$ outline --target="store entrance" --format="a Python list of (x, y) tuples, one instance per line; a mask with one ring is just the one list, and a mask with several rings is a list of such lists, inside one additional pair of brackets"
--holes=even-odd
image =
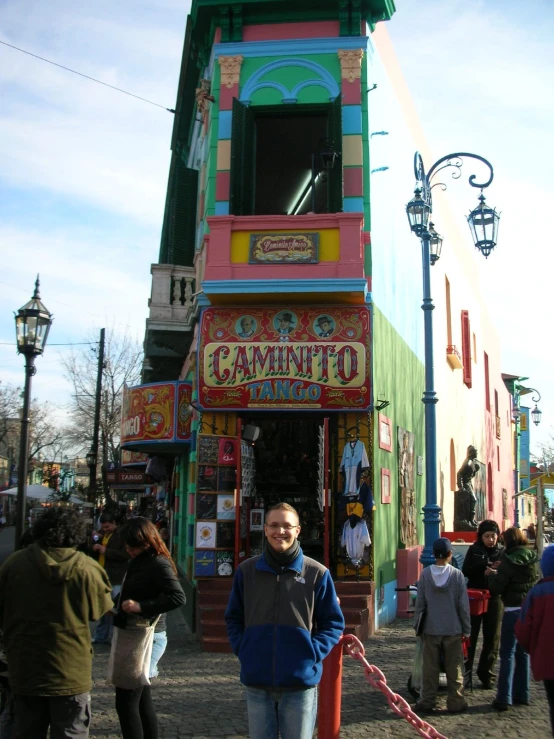
[[(325, 518), (322, 481), (323, 449), (323, 420), (310, 419), (302, 420), (290, 418), (277, 417), (267, 420), (256, 420), (256, 425), (262, 430), (259, 439), (254, 445), (256, 489), (250, 502), (252, 509), (263, 510), (263, 517), (269, 507), (279, 502), (289, 503), (299, 512), (301, 527), (299, 540), (305, 554), (323, 564), (325, 558), (324, 545)], [(254, 555), (262, 552), (264, 544), (264, 533), (250, 528), (250, 553)]]

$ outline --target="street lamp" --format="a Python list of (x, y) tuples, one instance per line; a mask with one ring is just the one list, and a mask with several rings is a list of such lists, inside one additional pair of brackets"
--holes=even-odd
[(96, 450), (92, 447), (86, 455), (86, 463), (89, 468), (89, 502), (94, 502), (94, 495), (96, 484), (97, 458)]
[(430, 267), (440, 258), (443, 241), (431, 222), (432, 208), (432, 189), (436, 184), (445, 189), (444, 183), (432, 183), (434, 176), (443, 169), (454, 168), (454, 179), (460, 177), (463, 160), (467, 158), (483, 162), (489, 169), (489, 177), (484, 183), (477, 183), (475, 174), (469, 177), (469, 184), (481, 190), (478, 207), (467, 217), (475, 246), (487, 258), (496, 244), (499, 215), (495, 210), (486, 205), (482, 190), (490, 185), (494, 177), (492, 165), (485, 159), (477, 155), (463, 152), (448, 155), (437, 160), (426, 174), (421, 155), (417, 151), (414, 158), (414, 170), (416, 185), (413, 198), (405, 207), (411, 231), (421, 240), (423, 273), (423, 299), (425, 346), (425, 389), (422, 400), (425, 408), (426, 488), (426, 501), (423, 508), (425, 533), (425, 543), (420, 560), (425, 567), (435, 562), (432, 550), (433, 543), (440, 535), (440, 519), (441, 509), (437, 502), (437, 482), (436, 459), (437, 452), (436, 429), (436, 404), (438, 400), (434, 389), (433, 336), (432, 313), (434, 309), (431, 293)]
[(18, 483), (15, 536), (15, 548), (18, 548), (24, 531), (26, 506), (26, 493), (28, 458), (30, 411), (31, 379), (36, 372), (35, 358), (43, 353), (54, 316), (49, 312), (40, 299), (39, 290), (39, 278), (37, 274), (33, 297), (15, 315), (17, 346), (17, 352), (25, 356), (25, 379), (21, 425), (20, 445), (18, 471)]

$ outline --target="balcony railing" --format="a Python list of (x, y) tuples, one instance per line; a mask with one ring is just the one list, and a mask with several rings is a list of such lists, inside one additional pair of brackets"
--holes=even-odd
[(149, 329), (171, 329), (173, 324), (179, 324), (179, 330), (186, 330), (191, 328), (196, 309), (195, 282), (195, 268), (174, 265), (154, 264), (151, 266), (152, 282), (152, 291), (149, 303), (150, 312), (147, 322)]
[(458, 350), (455, 345), (448, 345), (446, 349), (446, 355), (448, 363), (452, 369), (461, 369), (463, 365), (462, 358)]

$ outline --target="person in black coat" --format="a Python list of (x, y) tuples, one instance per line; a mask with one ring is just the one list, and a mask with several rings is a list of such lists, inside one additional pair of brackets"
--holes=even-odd
[[(185, 595), (177, 578), (175, 565), (154, 524), (148, 518), (136, 517), (127, 523), (120, 533), (131, 559), (120, 595), (120, 606), (117, 614), (114, 618), (114, 626), (123, 629), (138, 615), (153, 622), (160, 614), (164, 614), (179, 607), (186, 602)], [(158, 739), (158, 725), (156, 713), (153, 705), (150, 685), (130, 690), (116, 687), (116, 708), (118, 715), (123, 739)]]
[[(488, 601), (488, 609), (484, 614), (471, 616), (471, 632), (469, 654), (469, 660), (472, 668), (475, 654), (477, 641), (482, 624), (482, 634), (483, 642), (477, 670), (477, 675), (485, 689), (490, 689), (494, 678), (493, 669), (498, 656), (503, 609), (501, 598), (497, 595), (493, 595)], [(500, 530), (496, 522), (492, 520), (485, 520), (480, 523), (477, 533), (477, 540), (468, 548), (462, 569), (463, 574), (468, 578), (467, 588), (489, 591), (487, 580), (487, 575), (498, 567), (504, 549), (499, 543)]]

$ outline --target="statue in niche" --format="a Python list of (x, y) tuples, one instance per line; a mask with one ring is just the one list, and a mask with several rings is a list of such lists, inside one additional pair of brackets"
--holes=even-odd
[(457, 474), (457, 483), (458, 489), (455, 495), (454, 516), (454, 531), (472, 531), (477, 529), (478, 525), (475, 519), (476, 504), (477, 502), (473, 487), (473, 480), (480, 468), (480, 466), (477, 461), (477, 452), (476, 448), (470, 445), (467, 449), (467, 455), (462, 465)]

